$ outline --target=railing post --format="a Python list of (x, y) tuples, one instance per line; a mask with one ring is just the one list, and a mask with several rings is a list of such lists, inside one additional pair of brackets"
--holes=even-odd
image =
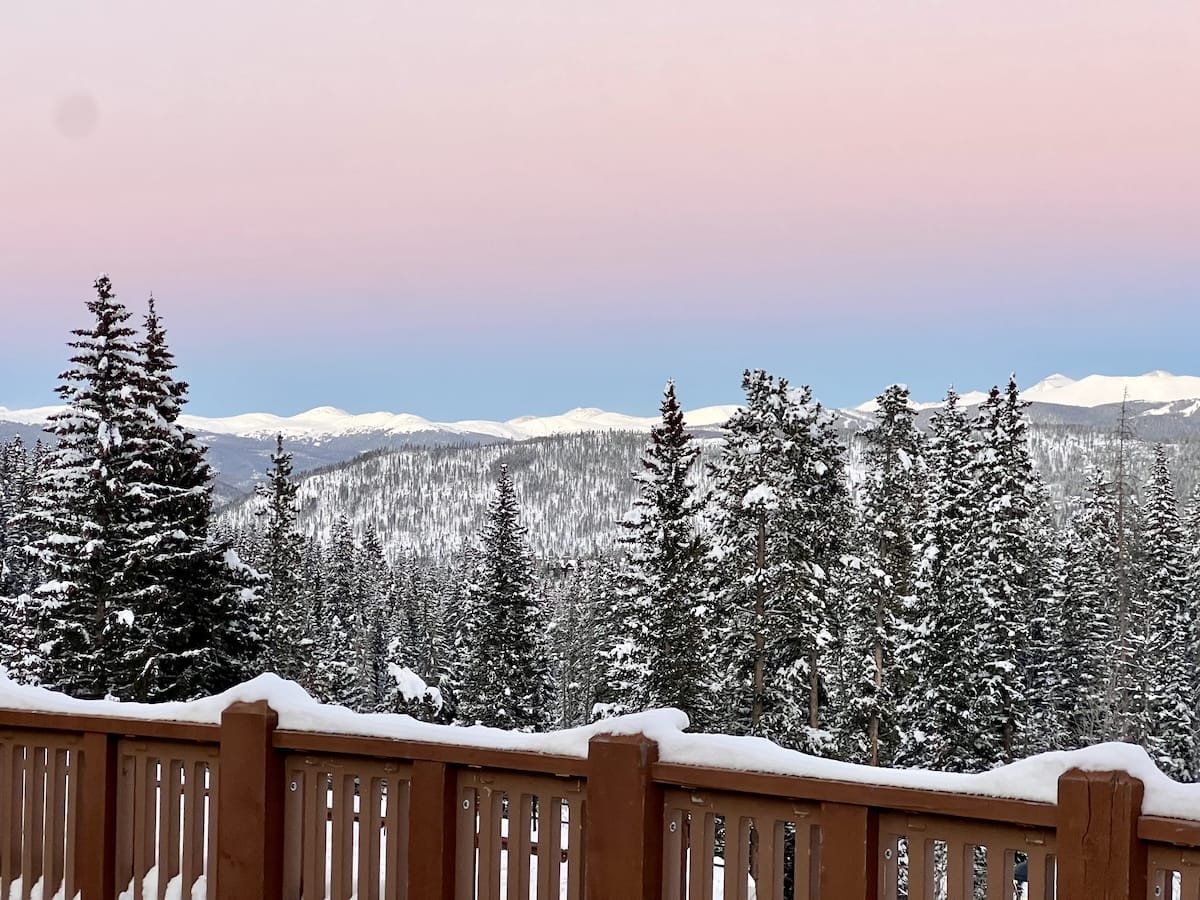
[(880, 873), (878, 812), (870, 807), (823, 801), (820, 813), (820, 896), (842, 900), (876, 900)]
[(75, 783), (70, 790), (79, 790), (79, 818), (75, 835), (68, 838), (76, 841), (75, 851), (77, 888), (83, 900), (111, 900), (117, 895), (116, 872), (118, 761), (118, 740), (116, 735), (88, 732), (84, 736)]
[(1147, 894), (1147, 854), (1145, 845), (1137, 838), (1137, 827), (1143, 796), (1143, 783), (1138, 779), (1121, 771), (1089, 772), (1073, 769), (1061, 775), (1058, 784), (1057, 833), (1058, 895), (1062, 900), (1139, 900)]
[(658, 745), (641, 734), (635, 735), (598, 735), (590, 740), (585, 822), (585, 860), (586, 896), (591, 900), (658, 900), (662, 887), (664, 798), (662, 788), (651, 779), (651, 767), (658, 759)]
[(264, 700), (251, 703), (233, 703), (222, 715), (218, 784), (216, 869), (218, 897), (278, 900), (282, 893), (284, 814), (284, 775), (282, 757), (273, 747), (272, 738), (279, 717)]
[(409, 809), (408, 840), (409, 879), (407, 896), (424, 900), (453, 900), (455, 893), (454, 873), (456, 860), (455, 829), (457, 818), (457, 787), (454, 771), (442, 762), (415, 760), (413, 764)]

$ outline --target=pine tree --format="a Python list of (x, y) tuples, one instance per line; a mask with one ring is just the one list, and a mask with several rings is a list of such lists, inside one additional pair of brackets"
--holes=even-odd
[(1195, 780), (1197, 772), (1198, 703), (1200, 699), (1197, 670), (1200, 659), (1195, 642), (1194, 592), (1189, 578), (1184, 535), (1164, 447), (1156, 446), (1144, 515), (1143, 540), (1144, 597), (1148, 614), (1146, 647), (1152, 649), (1145, 659), (1148, 671), (1145, 721), (1147, 750), (1165, 773), (1178, 780)]
[(267, 578), (259, 616), (260, 628), (265, 640), (262, 668), (293, 680), (302, 680), (309, 663), (308, 646), (305, 641), (309, 612), (302, 600), (302, 584), (312, 585), (312, 580), (302, 581), (303, 543), (296, 527), (298, 485), (293, 476), (292, 455), (284, 450), (282, 435), (278, 435), (266, 483), (257, 487), (257, 494), (264, 502), (258, 513), (263, 522), (264, 538), (259, 566)]
[(1116, 591), (1115, 572), (1116, 561), (1115, 502), (1111, 485), (1098, 467), (1091, 474), (1086, 495), (1073, 519), (1067, 539), (1068, 548), (1065, 587), (1056, 652), (1060, 677), (1057, 706), (1063, 747), (1073, 748), (1104, 740), (1107, 716), (1105, 700), (1111, 662), (1109, 654), (1115, 632)]
[(915, 633), (915, 548), (922, 507), (924, 464), (907, 387), (893, 384), (877, 398), (876, 423), (864, 433), (866, 474), (862, 488), (863, 506), (860, 555), (861, 565), (856, 594), (851, 606), (854, 623), (849, 643), (850, 665), (856, 667), (859, 677), (852, 684), (846, 737), (856, 748), (854, 755), (873, 766), (892, 763), (901, 734), (896, 715), (897, 701), (908, 692), (912, 661), (904, 647)]
[(141, 436), (146, 456), (133, 470), (142, 501), (134, 573), (138, 582), (135, 610), (141, 639), (131, 646), (133, 668), (138, 674), (129, 695), (142, 701), (177, 700), (216, 693), (250, 676), (258, 652), (259, 637), (252, 625), (241, 576), (229, 546), (212, 542), (209, 534), (214, 473), (206, 458), (206, 448), (178, 422), (189, 385), (174, 378), (175, 362), (166, 340), (166, 333), (151, 298), (142, 341), (138, 345), (141, 381), (135, 395), (154, 413)]
[(705, 549), (695, 523), (697, 508), (691, 476), (700, 451), (686, 429), (673, 382), (667, 383), (661, 407), (661, 422), (652, 428), (649, 443), (642, 458), (642, 471), (634, 475), (640, 492), (629, 515), (623, 521), (623, 542), (630, 553), (623, 580), (633, 627), (627, 638), (632, 648), (632, 672), (637, 680), (630, 705), (635, 708), (674, 707), (684, 710), (698, 728), (709, 719), (709, 641), (703, 584)]
[(127, 309), (116, 300), (109, 278), (103, 275), (95, 281), (96, 297), (86, 303), (94, 324), (73, 332), (71, 367), (61, 375), (57, 392), (68, 408), (52, 417), (48, 430), (59, 439), (41, 474), (28, 522), (39, 535), (30, 546), (48, 578), (37, 590), (38, 616), (47, 656), (40, 678), (44, 685), (81, 697), (101, 697), (113, 691), (128, 691), (140, 673), (131, 670), (130, 650), (146, 623), (137, 623), (135, 608), (140, 586), (137, 543), (145, 537), (141, 467), (145, 465), (149, 411), (133, 398), (144, 377)]
[(473, 582), (469, 585), (463, 623), (466, 654), (458, 701), (458, 715), (463, 721), (526, 731), (542, 728), (548, 723), (553, 700), (542, 609), (536, 594), (532, 569), (513, 481), (506, 466), (502, 465), (482, 536), (482, 557)]
[(843, 447), (839, 441), (834, 417), (813, 401), (807, 386), (793, 394), (786, 380), (758, 371), (743, 373), (746, 404), (725, 424), (726, 442), (711, 470), (713, 485), (710, 508), (713, 547), (711, 553), (717, 616), (721, 624), (715, 641), (721, 653), (717, 665), (724, 675), (717, 726), (726, 731), (763, 735), (786, 745), (813, 750), (827, 750), (828, 736), (822, 716), (822, 657), (830, 643), (831, 574), (842, 554), (849, 509)]
[(980, 725), (977, 743), (978, 767), (985, 768), (1013, 759), (1020, 751), (1028, 708), (1028, 682), (1024, 658), (1030, 643), (1029, 623), (1045, 585), (1038, 585), (1038, 543), (1045, 503), (1045, 491), (1032, 465), (1023, 410), (1027, 404), (1020, 400), (1015, 378), (1010, 378), (1005, 392), (994, 387), (980, 409), (977, 427), (982, 435), (981, 451), (974, 464), (982, 502), (976, 574), (980, 611), (973, 639), (981, 651), (975, 694)]
[(978, 617), (972, 574), (978, 515), (976, 484), (970, 467), (978, 450), (957, 393), (952, 388), (947, 391), (944, 405), (932, 416), (925, 454), (927, 469), (923, 515), (914, 552), (916, 605), (911, 619), (916, 623), (903, 649), (910, 675), (910, 690), (901, 697), (897, 715), (903, 727), (897, 762), (948, 771), (967, 771), (975, 766), (972, 685), (970, 675), (979, 669), (978, 649), (971, 635)]

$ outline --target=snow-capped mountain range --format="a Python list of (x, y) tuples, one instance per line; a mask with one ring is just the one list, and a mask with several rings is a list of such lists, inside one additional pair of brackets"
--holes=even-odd
[[(354, 414), (325, 405), (288, 417), (265, 413), (252, 413), (216, 418), (182, 415), (183, 426), (197, 433), (253, 438), (317, 439), (369, 434), (412, 435), (423, 433), (460, 436), (474, 440), (481, 438), (515, 441), (548, 436), (595, 431), (647, 431), (660, 417), (639, 417), (592, 408), (575, 408), (556, 416), (524, 416), (505, 421), (467, 420), (450, 423), (435, 422), (413, 414), (381, 412)], [(687, 425), (694, 429), (718, 428), (737, 407), (733, 405), (704, 407), (685, 414)], [(41, 426), (64, 407), (55, 406), (13, 411), (0, 406), (0, 421)]]
[[(331, 407), (320, 407), (292, 416), (252, 413), (220, 418), (184, 416), (181, 421), (211, 447), (210, 457), (220, 474), (219, 496), (228, 500), (250, 488), (267, 470), (276, 435), (281, 434), (299, 472), (342, 463), (367, 452), (398, 447), (468, 445), (522, 441), (559, 435), (620, 431), (647, 432), (659, 416), (634, 416), (591, 408), (576, 408), (555, 416), (524, 416), (503, 422), (469, 420), (447, 423), (433, 421), (411, 414), (382, 412), (355, 414)], [(1117, 413), (1113, 405), (1128, 400), (1128, 414), (1140, 421), (1139, 432), (1148, 440), (1162, 440), (1197, 431), (1200, 421), (1200, 378), (1156, 371), (1137, 376), (1092, 375), (1076, 380), (1056, 373), (1021, 392), (1031, 402), (1030, 419), (1053, 425), (1076, 425), (1101, 429), (1111, 426)], [(0, 406), (0, 441), (19, 433), (30, 445), (42, 435), (41, 428), (60, 407), (10, 410)], [(714, 436), (737, 407), (731, 404), (699, 408), (684, 414), (689, 427), (699, 434)], [(860, 428), (870, 420), (874, 399), (843, 412), (848, 428)], [(981, 391), (962, 394), (962, 406), (976, 405), (986, 397)], [(928, 412), (941, 404), (935, 400), (913, 403), (917, 409)]]

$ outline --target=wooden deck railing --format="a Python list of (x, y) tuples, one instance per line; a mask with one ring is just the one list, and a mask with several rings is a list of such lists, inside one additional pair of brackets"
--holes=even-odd
[(656, 743), (642, 736), (593, 736), (587, 758), (278, 729), (276, 714), (263, 702), (232, 704), (215, 725), (0, 710), (0, 898), (81, 897), (85, 900), (161, 900), (171, 891), (188, 898), (199, 883), (211, 898), (414, 900), (581, 900), (878, 900), (1129, 900), (1142, 897), (1200, 900), (1200, 823), (1142, 815), (1142, 782), (1123, 772), (1067, 772), (1058, 782), (1058, 803), (1041, 803), (734, 770), (660, 762)]

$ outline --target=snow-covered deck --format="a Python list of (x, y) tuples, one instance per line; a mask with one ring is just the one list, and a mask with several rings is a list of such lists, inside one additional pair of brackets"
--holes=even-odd
[(1175, 783), (1158, 771), (1139, 747), (1117, 744), (1043, 755), (976, 776), (870, 768), (807, 756), (756, 738), (688, 733), (684, 714), (665, 709), (542, 735), (425, 724), (405, 716), (360, 714), (319, 704), (295, 685), (268, 674), (213, 698), (182, 704), (145, 705), (73, 699), (0, 680), (0, 896), (7, 898), (194, 897), (481, 898), (618, 897), (727, 898), (812, 897), (1012, 896), (1014, 872), (1027, 879), (1027, 897), (1112, 897), (1143, 897), (1156, 882), (1166, 897), (1200, 900), (1200, 787)]

